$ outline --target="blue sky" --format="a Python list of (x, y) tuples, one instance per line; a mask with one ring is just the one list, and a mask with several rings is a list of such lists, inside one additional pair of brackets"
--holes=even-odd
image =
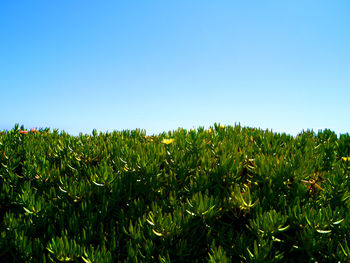
[(294, 135), (304, 129), (330, 129), (338, 133), (347, 133), (350, 129), (350, 1), (344, 1), (181, 1), (82, 1), (78, 0), (46, 1), (6, 1), (0, 1), (0, 130), (11, 129), (16, 123), (23, 124), (26, 128), (43, 127), (57, 128), (73, 134), (90, 133), (94, 128), (100, 131), (142, 128), (149, 134), (176, 129), (180, 127), (189, 129), (200, 126), (208, 127), (216, 122), (227, 125), (239, 123), (244, 126), (263, 128)]

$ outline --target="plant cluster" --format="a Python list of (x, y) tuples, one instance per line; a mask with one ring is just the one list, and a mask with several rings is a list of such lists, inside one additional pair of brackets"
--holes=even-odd
[(0, 132), (0, 259), (10, 262), (242, 262), (344, 262), (350, 259), (350, 134), (337, 135), (329, 130), (316, 132), (304, 131), (296, 137), (252, 128), (214, 124), (210, 129), (199, 128), (195, 130), (180, 129), (155, 136), (147, 136), (144, 130), (127, 130), (99, 134), (94, 130), (92, 135), (73, 136), (57, 130), (44, 129), (27, 131), (17, 125), (10, 131)]

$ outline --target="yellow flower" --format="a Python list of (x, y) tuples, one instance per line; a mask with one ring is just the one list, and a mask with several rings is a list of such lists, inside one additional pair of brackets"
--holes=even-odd
[(168, 145), (174, 142), (174, 139), (163, 139), (162, 142), (163, 143), (167, 145)]
[(146, 138), (148, 142), (152, 142), (153, 140), (151, 136), (145, 136), (145, 138)]
[(210, 128), (206, 131), (210, 134), (212, 133), (212, 129)]
[(343, 157), (341, 158), (345, 161), (350, 161), (350, 157)]
[(220, 125), (219, 127), (223, 129), (225, 128), (225, 125)]

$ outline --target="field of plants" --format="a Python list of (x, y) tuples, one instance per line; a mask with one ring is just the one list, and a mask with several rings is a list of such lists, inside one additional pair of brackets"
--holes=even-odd
[(10, 131), (0, 131), (0, 262), (347, 262), (350, 258), (350, 134), (337, 135), (329, 130), (316, 132), (303, 130), (297, 137), (252, 128), (214, 124), (210, 129), (179, 130), (148, 137), (143, 130), (126, 130), (99, 134), (94, 130), (91, 135), (72, 136), (66, 133), (48, 129), (27, 130), (17, 125)]

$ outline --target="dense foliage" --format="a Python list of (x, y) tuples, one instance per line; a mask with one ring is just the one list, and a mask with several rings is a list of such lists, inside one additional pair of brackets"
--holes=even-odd
[(209, 129), (186, 130), (182, 129), (149, 137), (141, 130), (115, 132), (87, 135), (71, 136), (64, 132), (46, 129), (27, 131), (22, 127), (15, 126), (11, 131), (0, 132), (0, 216), (1, 220), (0, 259), (10, 262), (57, 262), (62, 261), (87, 262), (344, 262), (350, 259), (350, 134), (337, 135), (328, 129), (320, 132), (304, 131), (296, 137), (250, 128), (215, 125)]

